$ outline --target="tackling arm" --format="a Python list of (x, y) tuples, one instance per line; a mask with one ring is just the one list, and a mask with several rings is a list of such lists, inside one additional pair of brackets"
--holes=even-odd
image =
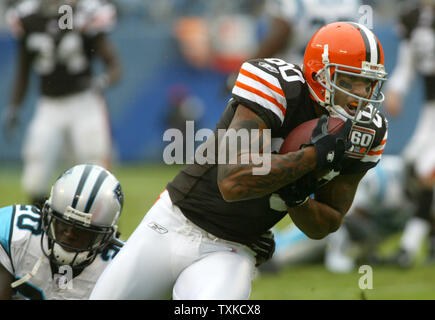
[(297, 207), (288, 208), (289, 214), (295, 225), (309, 237), (313, 239), (322, 239), (330, 233), (335, 232), (340, 226), (343, 218), (349, 209), (353, 201), (359, 182), (365, 173), (360, 174), (346, 175), (339, 175), (315, 193), (315, 200), (310, 199), (302, 205)]
[(280, 17), (271, 17), (271, 30), (267, 35), (265, 39), (261, 44), (255, 56), (257, 58), (266, 58), (273, 57), (287, 46), (288, 40), (290, 36), (291, 32), (291, 24), (287, 22), (287, 21)]
[(12, 90), (12, 95), (10, 104), (10, 108), (9, 112), (16, 116), (18, 110), (24, 99), (26, 94), (29, 82), (30, 75), (31, 69), (31, 60), (25, 48), (25, 44), (23, 40), (19, 40), (18, 45), (18, 51), (15, 69), (15, 73), (13, 85)]
[(97, 55), (101, 58), (106, 68), (106, 72), (99, 78), (97, 86), (103, 89), (115, 84), (120, 80), (122, 73), (122, 69), (120, 61), (117, 53), (114, 47), (111, 43), (106, 35), (102, 34), (97, 38), (96, 49)]
[(25, 48), (24, 41), (19, 40), (17, 60), (15, 70), (15, 79), (13, 84), (11, 101), (10, 104), (5, 111), (4, 120), (3, 118), (6, 137), (10, 140), (13, 135), (13, 132), (17, 124), (18, 118), (19, 109), (23, 101), (27, 91), (30, 75), (31, 65), (31, 61)]
[(19, 42), (17, 59), (15, 73), (15, 78), (13, 86), (12, 93), (11, 105), (18, 107), (23, 101), (27, 91), (28, 86), (31, 67), (31, 62), (26, 50), (24, 42), (21, 39)]

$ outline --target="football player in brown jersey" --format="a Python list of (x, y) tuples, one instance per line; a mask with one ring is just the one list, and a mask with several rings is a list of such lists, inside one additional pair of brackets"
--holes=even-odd
[[(246, 149), (237, 148), (237, 163), (213, 161), (219, 154), (230, 152), (231, 146), (219, 139), (219, 134), (211, 135), (205, 143), (217, 146), (210, 162), (189, 164), (171, 181), (112, 263), (101, 276), (90, 299), (187, 299), (249, 299), (255, 266), (270, 257), (274, 248), (273, 236), (269, 230), (288, 213), (296, 225), (311, 238), (319, 239), (338, 229), (344, 216), (351, 205), (359, 182), (367, 170), (376, 166), (384, 149), (387, 137), (387, 122), (378, 109), (383, 100), (381, 88), (386, 77), (382, 47), (373, 32), (363, 25), (345, 22), (327, 24), (317, 31), (306, 48), (303, 71), (296, 65), (272, 58), (251, 60), (243, 64), (232, 92), (232, 98), (215, 129), (226, 129), (227, 134), (248, 131), (254, 132)], [(286, 136), (300, 123), (319, 118), (309, 142), (300, 150), (283, 154), (276, 153)], [(255, 173), (259, 166), (252, 159), (269, 149), (270, 165), (266, 174)], [(338, 133), (332, 134), (325, 130), (328, 115), (341, 118), (346, 122)], [(325, 172), (324, 176), (314, 179), (307, 178), (312, 172)], [(255, 155), (252, 151), (260, 139), (260, 147)], [(277, 193), (284, 202), (277, 203)], [(250, 161), (242, 161), (247, 154)]]

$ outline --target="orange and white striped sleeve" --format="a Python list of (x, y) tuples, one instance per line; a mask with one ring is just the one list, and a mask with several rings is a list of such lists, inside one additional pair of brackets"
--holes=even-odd
[(287, 101), (282, 87), (278, 78), (272, 74), (265, 71), (249, 62), (245, 62), (241, 67), (240, 71), (232, 92), (233, 96), (243, 99), (266, 109), (270, 111), (283, 123), (287, 108)]
[(367, 153), (361, 160), (363, 162), (372, 162), (377, 163), (381, 158), (386, 145), (387, 140), (388, 136), (388, 130), (386, 130), (384, 136), (381, 141), (380, 144), (375, 147), (370, 149)]

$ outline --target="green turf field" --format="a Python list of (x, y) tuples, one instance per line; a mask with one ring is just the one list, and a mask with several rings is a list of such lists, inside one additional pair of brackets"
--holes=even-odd
[[(260, 275), (253, 281), (252, 299), (271, 299), (275, 300), (298, 299), (435, 299), (435, 265), (425, 265), (421, 263), (411, 270), (403, 270), (391, 267), (381, 267), (373, 266), (373, 289), (367, 289), (363, 290), (359, 288), (359, 279), (364, 274), (359, 274), (357, 270), (345, 275), (329, 273), (320, 265), (290, 266), (276, 274)], [(125, 196), (125, 205), (119, 224), (123, 239), (127, 239), (157, 198), (168, 182), (179, 170), (178, 166), (139, 165), (124, 167), (117, 166), (112, 170), (121, 182)], [(0, 170), (0, 206), (16, 203), (26, 203), (26, 198), (20, 190), (20, 167), (1, 165)]]

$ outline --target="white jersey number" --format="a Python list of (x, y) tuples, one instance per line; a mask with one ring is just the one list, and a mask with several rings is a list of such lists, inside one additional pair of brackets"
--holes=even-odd
[(76, 74), (85, 70), (88, 66), (88, 62), (85, 56), (83, 46), (83, 41), (79, 34), (74, 32), (70, 32), (64, 35), (57, 46), (56, 45), (54, 39), (45, 33), (34, 33), (29, 36), (26, 45), (29, 50), (37, 52), (37, 56), (34, 64), (36, 71), (42, 75), (47, 75), (51, 73), (55, 70), (56, 64), (63, 64), (71, 74)]
[[(300, 81), (305, 84), (305, 80), (301, 72), (296, 68), (294, 64), (288, 63), (283, 60), (276, 58), (265, 58), (267, 59), (263, 59), (269, 63), (277, 65), (283, 79), (288, 82), (299, 81)], [(296, 75), (292, 74), (291, 75), (287, 74), (287, 71), (291, 71), (290, 70), (297, 74)]]

